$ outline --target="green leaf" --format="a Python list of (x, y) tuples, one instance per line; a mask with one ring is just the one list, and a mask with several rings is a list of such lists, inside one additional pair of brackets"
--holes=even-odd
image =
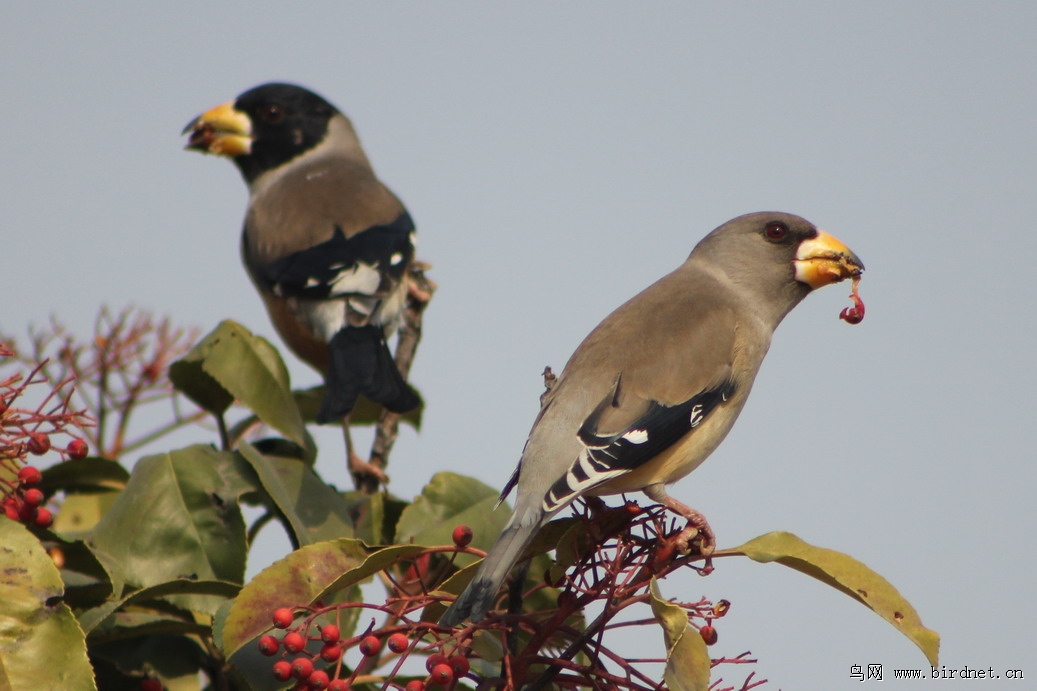
[(170, 364), (168, 371), (169, 378), (174, 387), (201, 408), (219, 417), (233, 404), (234, 396), (216, 379), (205, 370), (205, 359), (212, 345), (203, 340), (197, 344), (185, 357)]
[(60, 490), (68, 492), (114, 492), (124, 488), (129, 477), (129, 472), (118, 462), (98, 457), (89, 457), (78, 461), (58, 463), (42, 471), (43, 478), (40, 487), (48, 495)]
[(937, 666), (940, 640), (938, 633), (924, 627), (915, 609), (887, 580), (856, 559), (838, 551), (814, 546), (787, 532), (772, 532), (756, 538), (740, 546), (723, 552), (734, 554), (743, 554), (760, 563), (776, 562), (815, 578), (840, 591), (869, 608), (885, 619), (917, 645), (925, 655), (932, 666)]
[(112, 505), (128, 481), (129, 473), (122, 465), (114, 461), (98, 457), (89, 457), (78, 461), (59, 463), (44, 470), (40, 488), (49, 496), (61, 491), (67, 493), (60, 510), (56, 515), (53, 530), (68, 535), (80, 534), (93, 528)]
[(287, 524), (297, 545), (302, 546), (330, 539), (354, 536), (352, 514), (361, 500), (349, 501), (318, 477), (311, 466), (298, 459), (260, 453), (253, 445), (243, 441), (238, 444), (238, 451), (255, 472), (262, 486)]
[(70, 494), (65, 497), (61, 504), (61, 509), (55, 516), (53, 530), (68, 535), (82, 534), (95, 526), (116, 501), (118, 494), (111, 492), (93, 493)]
[[(52, 555), (59, 558), (62, 563), (61, 576), (65, 586), (64, 600), (71, 608), (78, 611), (103, 604), (114, 592), (121, 591), (124, 581), (118, 566), (109, 560), (105, 563), (89, 547), (82, 539), (68, 539), (59, 533), (53, 533)], [(65, 504), (57, 516), (59, 517), (65, 512)]]
[[(549, 575), (552, 582), (557, 582), (563, 577), (567, 570), (575, 565), (597, 546), (593, 536), (587, 531), (587, 527), (582, 521), (575, 519), (570, 519), (565, 528), (557, 537), (554, 547), (556, 551), (555, 560), (550, 569)], [(559, 520), (551, 523), (561, 523)]]
[(170, 378), (178, 389), (203, 408), (218, 415), (222, 414), (235, 398), (252, 411), (266, 424), (302, 446), (307, 446), (307, 437), (302, 417), (292, 395), (288, 371), (276, 350), (267, 340), (253, 334), (239, 324), (226, 319), (204, 338), (183, 358), (170, 366)]
[(138, 604), (164, 597), (175, 595), (206, 595), (229, 599), (236, 596), (241, 586), (237, 584), (220, 581), (209, 581), (189, 579), (179, 579), (134, 591), (124, 598), (111, 599), (99, 606), (88, 610), (80, 614), (79, 623), (88, 635), (107, 622), (119, 610), (130, 604)]
[(653, 614), (662, 627), (667, 651), (667, 655), (664, 679), (671, 691), (707, 691), (710, 683), (710, 672), (712, 663), (705, 643), (696, 630), (689, 626), (687, 612), (680, 607), (662, 598), (655, 577), (650, 584), (651, 607)]
[[(193, 637), (156, 633), (148, 635), (90, 645), (92, 655), (110, 663), (123, 674), (138, 677), (145, 674), (156, 674), (163, 681), (163, 688), (173, 689), (172, 680), (192, 675), (197, 679), (199, 671), (206, 662), (206, 655)], [(131, 688), (139, 688), (138, 680)]]
[(395, 527), (403, 510), (410, 504), (384, 493), (370, 495), (360, 490), (343, 492), (343, 497), (355, 506), (353, 515), (354, 525), (354, 536), (370, 545), (386, 545), (395, 543)]
[[(404, 509), (397, 525), (395, 541), (399, 543), (411, 542), (427, 545), (452, 545), (452, 532), (457, 525), (466, 524), (473, 528), (472, 547), (487, 551), (504, 528), (510, 513), (505, 506), (495, 511), (499, 493), (494, 489), (472, 478), (448, 472), (440, 472), (433, 476), (413, 503)], [(474, 556), (459, 554), (455, 562), (461, 567), (477, 560)]]
[[(388, 568), (392, 565), (403, 560), (407, 560), (424, 552), (427, 548), (421, 545), (413, 544), (398, 544), (370, 551), (367, 557), (360, 563), (343, 573), (326, 587), (315, 599), (322, 599), (333, 593), (337, 592), (354, 585), (358, 585), (377, 573)], [(337, 540), (332, 543), (341, 545), (351, 542), (358, 544), (369, 550), (360, 540)]]
[(38, 689), (61, 689), (71, 691), (95, 691), (93, 672), (87, 656), (85, 636), (68, 606), (62, 600), (63, 586), (60, 574), (41, 544), (23, 525), (11, 520), (0, 519), (0, 688), (16, 691), (34, 691)]
[[(243, 581), (247, 548), (244, 523), (236, 498), (250, 487), (236, 457), (231, 453), (215, 451), (211, 446), (197, 445), (183, 449), (142, 458), (135, 466), (125, 489), (96, 527), (88, 541), (103, 564), (106, 559), (118, 563), (128, 584), (137, 587), (149, 587), (184, 578), (239, 583)], [(175, 600), (188, 609), (210, 612), (221, 603), (218, 598), (191, 595), (179, 597)]]
[[(293, 392), (297, 404), (304, 419), (308, 422), (314, 422), (324, 396), (324, 386), (317, 386), (306, 389), (297, 390)], [(379, 423), (384, 409), (381, 405), (373, 402), (361, 395), (350, 414), (350, 424), (354, 426), (373, 425)], [(415, 409), (400, 416), (401, 422), (409, 425), (415, 429), (420, 430), (424, 408), (424, 401)]]

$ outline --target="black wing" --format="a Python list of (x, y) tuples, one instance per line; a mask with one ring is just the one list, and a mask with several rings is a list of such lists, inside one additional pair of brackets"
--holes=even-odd
[(336, 225), (333, 237), (325, 242), (254, 268), (254, 275), (263, 287), (279, 296), (313, 299), (326, 299), (356, 294), (373, 295), (384, 293), (401, 280), (406, 269), (414, 255), (413, 234), (415, 227), (410, 215), (405, 211), (390, 224), (374, 226), (347, 238), (340, 227)]
[(596, 429), (603, 412), (614, 403), (614, 394), (607, 397), (585, 421), (577, 435), (584, 447), (579, 456), (566, 473), (554, 483), (546, 495), (543, 504), (544, 511), (550, 512), (564, 505), (580, 494), (614, 477), (627, 473), (652, 459), (697, 428), (715, 410), (729, 399), (735, 391), (734, 383), (728, 380), (675, 406), (666, 406), (656, 401), (651, 402), (646, 412), (627, 428), (615, 433), (601, 434)]

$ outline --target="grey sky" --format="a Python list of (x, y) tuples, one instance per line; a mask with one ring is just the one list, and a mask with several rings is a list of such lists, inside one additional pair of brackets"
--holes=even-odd
[[(196, 114), (260, 82), (289, 79), (319, 91), (352, 118), (381, 177), (404, 199), (419, 226), (420, 252), (440, 285), (412, 377), (429, 403), (423, 432), (403, 435), (390, 469), (395, 493), (411, 497), (437, 469), (455, 469), (500, 488), (511, 472), (537, 408), (542, 366), (560, 367), (585, 334), (614, 307), (678, 264), (706, 231), (743, 212), (775, 209), (802, 214), (846, 242), (869, 267), (860, 288), (869, 314), (857, 328), (838, 321), (849, 286), (835, 286), (810, 297), (780, 327), (749, 404), (725, 445), (672, 493), (707, 514), (723, 547), (778, 528), (856, 556), (890, 579), (943, 637), (942, 662), (950, 667), (1021, 668), (1035, 678), (1034, 442), (1034, 305), (1037, 67), (1037, 4), (1023, 2), (571, 3), (108, 3), (7, 3), (1, 12), (0, 220), (5, 291), (0, 330), (20, 333), (54, 314), (85, 334), (99, 305), (136, 304), (206, 330), (228, 316), (279, 343), (238, 261), (238, 231), (247, 191), (230, 163), (181, 151), (180, 129)], [(773, 689), (855, 688), (850, 664), (925, 667), (923, 655), (878, 617), (817, 583), (777, 567), (727, 561), (709, 578), (668, 579), (666, 595), (732, 599), (715, 652), (734, 655), (750, 648)], [(330, 481), (346, 484), (337, 432), (322, 432), (320, 470)], [(296, 385), (316, 384), (318, 377), (287, 355)], [(982, 688), (1023, 688), (1004, 680)], [(910, 688), (887, 677), (883, 688)]]

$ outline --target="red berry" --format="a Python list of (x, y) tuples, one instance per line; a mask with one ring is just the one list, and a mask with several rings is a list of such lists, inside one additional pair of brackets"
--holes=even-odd
[(415, 679), (408, 682), (405, 687), (405, 691), (425, 691), (425, 683), (421, 680)]
[(299, 653), (306, 645), (306, 641), (304, 637), (296, 631), (293, 631), (286, 634), (283, 639), (284, 649), (290, 653)]
[(708, 645), (712, 645), (718, 641), (718, 634), (716, 630), (713, 626), (707, 624), (703, 626), (698, 630), (704, 642)]
[(449, 658), (448, 663), (452, 668), (456, 677), (460, 678), (468, 674), (470, 668), (470, 664), (467, 658), (460, 654), (455, 654)]
[(42, 475), (39, 469), (31, 465), (27, 465), (19, 470), (18, 477), (22, 485), (28, 487), (38, 485), (42, 480)]
[(447, 660), (446, 656), (440, 653), (434, 653), (427, 658), (426, 663), (426, 670), (430, 672), (437, 666), (447, 664)]
[(290, 679), (292, 675), (292, 664), (286, 660), (279, 660), (273, 664), (273, 676), (280, 681), (286, 681)]
[(448, 664), (438, 664), (431, 671), (430, 678), (433, 682), (442, 685), (449, 685), (454, 679), (454, 669)]
[(16, 521), (20, 519), (18, 505), (13, 501), (9, 501), (5, 500), (3, 505), (6, 516), (11, 520)]
[(864, 319), (865, 313), (865, 306), (858, 293), (860, 279), (859, 275), (852, 279), (852, 291), (850, 297), (853, 303), (853, 307), (844, 308), (839, 315), (841, 319), (851, 324), (858, 324)]
[(150, 677), (142, 679), (140, 686), (140, 691), (163, 691), (163, 686), (160, 680)]
[(89, 452), (89, 446), (83, 439), (75, 438), (70, 441), (66, 447), (66, 450), (71, 460), (80, 460), (86, 457)]
[(340, 631), (339, 627), (333, 624), (329, 624), (321, 627), (321, 640), (326, 643), (334, 643), (340, 640)]
[(27, 448), (29, 452), (35, 455), (42, 455), (49, 451), (51, 444), (49, 437), (42, 433), (34, 433), (29, 436), (27, 444)]
[(289, 608), (283, 607), (275, 610), (273, 614), (273, 623), (275, 627), (282, 629), (288, 628), (292, 623), (294, 619), (294, 612)]
[(381, 641), (377, 636), (370, 635), (362, 639), (359, 645), (359, 650), (365, 657), (369, 657), (377, 655), (381, 648)]
[(324, 670), (315, 670), (308, 676), (307, 681), (308, 687), (317, 691), (319, 691), (327, 688), (329, 684), (329, 676)]
[(270, 656), (277, 654), (280, 644), (277, 638), (271, 635), (264, 635), (259, 639), (258, 644), (259, 650), (263, 655)]
[(402, 653), (409, 647), (409, 640), (406, 635), (399, 633), (395, 633), (389, 636), (387, 643), (389, 650), (395, 653)]
[(291, 673), (296, 679), (303, 680), (308, 679), (314, 670), (312, 661), (306, 657), (299, 657), (291, 662)]
[(330, 691), (349, 691), (351, 685), (347, 680), (341, 679), (335, 679), (330, 682), (328, 689)]
[(39, 506), (44, 503), (45, 499), (43, 492), (36, 488), (31, 488), (24, 491), (23, 498), (26, 503), (33, 506)]
[(36, 510), (36, 514), (33, 520), (38, 527), (45, 528), (49, 528), (53, 523), (53, 515), (49, 510), (43, 507), (41, 507)]
[(452, 538), (455, 545), (460, 548), (466, 547), (467, 545), (471, 543), (473, 536), (473, 530), (467, 525), (462, 524), (454, 527), (452, 534)]
[(19, 507), (18, 512), (18, 519), (25, 523), (30, 523), (35, 521), (38, 511), (37, 507), (30, 505), (26, 503), (22, 503)]
[(330, 643), (323, 646), (320, 651), (320, 657), (327, 662), (331, 663), (339, 660), (342, 656), (343, 651), (341, 646), (336, 643)]

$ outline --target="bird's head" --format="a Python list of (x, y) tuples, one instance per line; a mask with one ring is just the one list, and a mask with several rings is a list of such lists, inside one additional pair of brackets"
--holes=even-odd
[(715, 229), (700, 242), (689, 258), (689, 262), (703, 262), (712, 268), (721, 270), (730, 280), (750, 293), (767, 314), (779, 321), (812, 290), (848, 279), (859, 277), (864, 270), (863, 262), (840, 241), (799, 216), (780, 212), (757, 212), (738, 217)]
[(332, 118), (345, 119), (334, 106), (318, 95), (302, 87), (284, 83), (268, 83), (246, 91), (234, 100), (215, 107), (195, 118), (184, 128), (183, 134), (190, 134), (186, 149), (225, 156), (233, 160), (249, 184), (266, 171), (272, 170), (319, 146), (326, 139)]

